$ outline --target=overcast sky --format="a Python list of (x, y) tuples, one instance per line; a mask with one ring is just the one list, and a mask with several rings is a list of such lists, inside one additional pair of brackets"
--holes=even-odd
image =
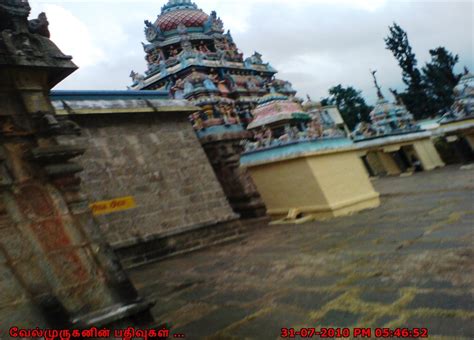
[[(369, 69), (377, 69), (380, 82), (387, 97), (389, 87), (402, 90), (401, 71), (390, 51), (386, 50), (383, 38), (387, 36), (389, 25), (396, 21), (406, 31), (421, 68), (429, 59), (429, 49), (443, 46), (460, 57), (458, 72), (465, 65), (474, 70), (474, 0), (460, 1), (357, 0), (196, 0), (197, 5), (207, 13), (215, 9), (224, 22), (225, 29), (230, 29), (239, 48), (249, 57), (256, 50), (279, 71), (277, 77), (290, 81), (301, 97), (310, 94), (315, 100), (326, 96), (328, 88), (337, 84), (350, 85), (361, 90), (369, 103), (373, 104), (376, 97)], [(32, 17), (43, 11), (47, 14), (50, 25), (51, 37), (64, 53), (72, 55), (80, 69), (56, 87), (56, 89), (108, 89), (121, 90), (131, 83), (129, 76), (131, 69), (143, 73), (146, 67), (141, 42), (146, 40), (143, 32), (145, 19), (154, 20), (167, 0), (104, 0), (86, 1), (78, 0), (62, 1), (30, 0)]]

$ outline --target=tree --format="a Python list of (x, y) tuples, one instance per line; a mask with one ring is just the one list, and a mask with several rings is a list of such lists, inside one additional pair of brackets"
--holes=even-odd
[(454, 55), (450, 53), (443, 47), (439, 47), (429, 51), (431, 56), (431, 62), (427, 63), (422, 69), (423, 73), (423, 82), (430, 101), (430, 106), (435, 114), (443, 114), (449, 110), (454, 101), (453, 89), (459, 81), (462, 75), (454, 73), (454, 68), (459, 59), (458, 55)]
[(392, 52), (402, 70), (403, 80), (407, 87), (406, 91), (400, 95), (409, 111), (413, 113), (416, 119), (428, 117), (433, 114), (424, 86), (421, 73), (417, 67), (417, 62), (415, 54), (412, 51), (407, 34), (398, 24), (394, 23), (393, 26), (389, 26), (390, 34), (385, 40), (387, 50), (388, 49)]
[(370, 121), (369, 116), (372, 108), (367, 105), (364, 99), (359, 91), (350, 86), (345, 88), (340, 84), (329, 89), (329, 97), (324, 99), (321, 101), (322, 105), (336, 105), (338, 108), (345, 122), (352, 131), (358, 122), (363, 121)]

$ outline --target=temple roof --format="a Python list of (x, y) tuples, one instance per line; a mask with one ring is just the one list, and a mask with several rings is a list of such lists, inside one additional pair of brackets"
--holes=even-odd
[(160, 15), (155, 23), (155, 25), (165, 32), (175, 29), (181, 24), (187, 27), (199, 27), (203, 26), (206, 22), (208, 20), (209, 16), (201, 10), (197, 9), (177, 9)]
[(388, 133), (394, 130), (402, 130), (407, 128), (407, 124), (410, 125), (414, 124), (413, 115), (408, 111), (399, 97), (396, 91), (391, 90), (395, 97), (398, 103), (393, 103), (387, 100), (383, 95), (375, 75), (377, 71), (371, 71), (377, 91), (378, 99), (374, 108), (370, 114), (370, 118), (374, 127), (384, 131), (384, 133)]
[(454, 89), (454, 93), (456, 97), (456, 99), (459, 99), (469, 97), (474, 97), (474, 74), (470, 73), (471, 72), (466, 72), (461, 78), (459, 82)]
[(310, 116), (304, 112), (300, 104), (290, 99), (289, 97), (279, 93), (273, 92), (260, 98), (257, 106), (253, 111), (254, 120), (249, 124), (248, 129), (253, 129), (269, 125), (273, 125), (286, 122), (293, 120), (311, 120)]
[(272, 92), (273, 93), (266, 94), (266, 95), (261, 97), (257, 102), (258, 106), (261, 107), (265, 104), (271, 102), (280, 100), (284, 101), (288, 101), (288, 96), (286, 96), (280, 93)]
[(322, 109), (322, 105), (321, 102), (312, 100), (308, 94), (307, 99), (307, 101), (303, 104), (303, 108), (305, 112), (317, 111), (318, 110)]
[(190, 114), (200, 109), (187, 102), (189, 101), (170, 99), (167, 94), (159, 91), (95, 91), (51, 91), (50, 99), (57, 115), (95, 115), (126, 114), (130, 115), (147, 113), (154, 114), (162, 112), (171, 114), (180, 113)]
[(474, 116), (474, 75), (465, 68), (465, 72), (458, 83), (454, 89), (455, 100), (450, 110), (446, 113), (443, 116), (438, 122), (446, 123), (467, 118)]
[(177, 10), (186, 9), (198, 9), (197, 5), (189, 0), (169, 0), (167, 4), (162, 7), (162, 14)]

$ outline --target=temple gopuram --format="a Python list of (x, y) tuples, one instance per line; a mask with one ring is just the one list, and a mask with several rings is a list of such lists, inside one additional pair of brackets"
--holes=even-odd
[(145, 33), (148, 43), (143, 45), (148, 65), (144, 76), (132, 71), (131, 76), (134, 82), (130, 89), (135, 90), (156, 90), (168, 92), (172, 99), (187, 99), (194, 105), (201, 107), (201, 111), (191, 115), (190, 119), (221, 183), (233, 209), (244, 218), (256, 218), (265, 216), (265, 206), (255, 186), (247, 172), (239, 167), (239, 159), (243, 149), (242, 141), (248, 139), (251, 134), (245, 129), (253, 118), (251, 112), (256, 106), (259, 98), (273, 91), (292, 98), (297, 94), (289, 82), (275, 79), (276, 70), (262, 60), (262, 55), (256, 52), (251, 57), (245, 58), (234, 42), (230, 31), (225, 32), (222, 20), (213, 11), (209, 16), (189, 0), (170, 0), (162, 9), (160, 14), (155, 22), (145, 21)]

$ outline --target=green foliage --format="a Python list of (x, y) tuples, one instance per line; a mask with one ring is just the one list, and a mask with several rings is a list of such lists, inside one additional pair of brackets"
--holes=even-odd
[(408, 86), (405, 92), (400, 94), (408, 110), (413, 113), (416, 119), (419, 119), (431, 116), (433, 113), (430, 107), (427, 94), (426, 95), (421, 73), (417, 67), (417, 61), (409, 42), (407, 34), (398, 24), (395, 23), (389, 27), (390, 34), (386, 39), (385, 37), (386, 48), (392, 52), (402, 70), (403, 81)]
[(417, 67), (417, 62), (416, 57), (412, 50), (407, 34), (398, 24), (395, 23), (389, 27), (390, 34), (386, 39), (385, 37), (386, 48), (389, 49), (397, 60), (403, 72), (403, 80), (407, 86), (413, 83), (421, 84), (421, 75)]
[(422, 69), (423, 73), (423, 82), (430, 101), (430, 107), (434, 113), (441, 114), (447, 112), (454, 102), (453, 90), (459, 81), (462, 75), (454, 73), (454, 68), (458, 61), (459, 57), (450, 53), (443, 47), (439, 47), (429, 51), (431, 56), (431, 62), (427, 63)]
[(321, 101), (322, 105), (336, 105), (338, 108), (345, 122), (352, 131), (358, 122), (363, 121), (370, 121), (369, 116), (372, 109), (371, 107), (367, 105), (364, 99), (359, 91), (350, 86), (348, 87), (344, 87), (340, 84), (329, 89), (329, 97), (324, 99)]

